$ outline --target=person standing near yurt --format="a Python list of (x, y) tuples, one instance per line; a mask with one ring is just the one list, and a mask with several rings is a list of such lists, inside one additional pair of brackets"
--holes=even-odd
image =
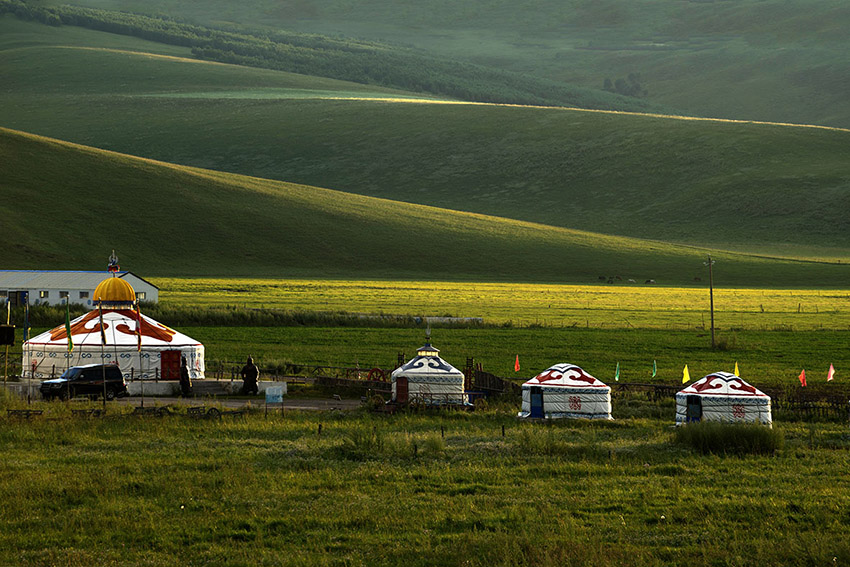
[(259, 394), (258, 384), (259, 372), (259, 368), (254, 364), (252, 356), (248, 356), (247, 361), (240, 373), (243, 381), (242, 393), (246, 395), (252, 394), (255, 395)]
[(185, 356), (182, 356), (181, 361), (180, 377), (179, 380), (182, 397), (186, 398), (192, 396), (192, 383), (189, 372), (188, 362)]

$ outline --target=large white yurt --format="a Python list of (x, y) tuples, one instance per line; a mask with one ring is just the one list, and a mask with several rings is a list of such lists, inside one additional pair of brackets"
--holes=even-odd
[(716, 372), (706, 376), (683, 389), (676, 394), (676, 425), (692, 422), (709, 421), (772, 424), (771, 405), (770, 397), (749, 384), (735, 374), (724, 372)]
[(110, 276), (99, 284), (94, 293), (95, 309), (69, 322), (73, 349), (68, 352), (68, 336), (65, 323), (26, 341), (23, 348), (23, 372), (25, 376), (39, 379), (61, 374), (67, 367), (96, 363), (118, 363), (126, 379), (147, 379), (178, 380), (182, 356), (186, 357), (192, 380), (204, 378), (204, 346), (195, 340), (137, 312), (134, 305), (136, 298), (134, 289), (125, 279)]
[(392, 372), (391, 376), (392, 390), (392, 401), (398, 403), (420, 403), (428, 405), (463, 405), (467, 402), (464, 390), (465, 379), (462, 372), (441, 358), (438, 350), (430, 344), (430, 337), (425, 344), (417, 350), (417, 356)]
[(565, 418), (612, 419), (610, 387), (589, 374), (576, 365), (561, 363), (547, 369), (522, 385), (522, 406), (518, 416), (524, 418)]

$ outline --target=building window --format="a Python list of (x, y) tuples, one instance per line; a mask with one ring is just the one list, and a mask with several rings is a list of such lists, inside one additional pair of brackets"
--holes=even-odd
[(60, 291), (59, 294), (59, 298), (62, 299), (67, 299), (69, 296), (69, 292), (67, 291)]
[(39, 297), (43, 299), (49, 298), (49, 291), (43, 290), (42, 289), (39, 293)]
[(8, 297), (8, 291), (4, 290), (0, 290), (0, 298), (4, 298)]
[(137, 292), (136, 295), (137, 300), (142, 301), (144, 301), (146, 298), (146, 292)]
[(87, 291), (80, 291), (79, 294), (79, 298), (82, 299), (87, 299), (89, 296), (89, 292)]

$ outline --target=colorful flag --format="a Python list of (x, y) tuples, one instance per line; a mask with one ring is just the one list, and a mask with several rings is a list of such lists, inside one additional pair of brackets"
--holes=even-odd
[(833, 364), (830, 364), (830, 366), (828, 372), (827, 381), (832, 381), (834, 378), (834, 374), (835, 372)]
[(98, 305), (99, 313), (100, 333), (101, 337), (101, 341), (102, 345), (107, 345), (105, 331), (103, 320), (103, 316), (102, 305), (100, 304)]
[(690, 377), (688, 368), (687, 363), (684, 367), (683, 372), (683, 377), (682, 382), (683, 384), (688, 382), (689, 380), (690, 382)]
[(801, 384), (802, 388), (807, 386), (806, 379), (805, 371), (804, 368), (799, 376), (799, 380)]
[(72, 337), (70, 321), (70, 302), (66, 298), (66, 316), (65, 327), (67, 338), (67, 349), (69, 353), (72, 352), (74, 347)]
[(734, 373), (735, 375), (740, 377), (738, 365), (737, 360), (735, 363)]
[(139, 305), (137, 301), (135, 307), (137, 322), (136, 328), (137, 342), (137, 351), (140, 352), (142, 347), (142, 336), (141, 332), (142, 320)]
[(615, 372), (615, 381), (619, 381), (620, 371), (619, 362), (617, 362)]
[(656, 360), (653, 360), (652, 376), (653, 378), (656, 377), (657, 373), (657, 369)]
[(516, 356), (515, 364), (514, 368), (515, 372), (518, 372), (520, 369), (520, 365), (518, 357), (518, 353)]

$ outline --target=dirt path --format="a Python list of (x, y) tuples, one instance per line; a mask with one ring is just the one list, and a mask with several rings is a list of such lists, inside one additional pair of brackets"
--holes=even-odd
[[(236, 398), (217, 398), (213, 399), (205, 398), (155, 397), (145, 397), (144, 404), (151, 407), (171, 405), (182, 406), (199, 406), (211, 404), (219, 404), (229, 409), (238, 409), (248, 406), (255, 409), (261, 409), (265, 407), (264, 398), (260, 397), (254, 399)], [(358, 408), (361, 404), (360, 400), (340, 399), (341, 400), (320, 398), (290, 399), (284, 398), (283, 407), (288, 410), (306, 410), (317, 411), (350, 410)], [(136, 406), (141, 405), (142, 397), (128, 397), (116, 399), (108, 404), (116, 404)], [(280, 406), (275, 406), (276, 410)], [(269, 407), (270, 412), (273, 407)]]

